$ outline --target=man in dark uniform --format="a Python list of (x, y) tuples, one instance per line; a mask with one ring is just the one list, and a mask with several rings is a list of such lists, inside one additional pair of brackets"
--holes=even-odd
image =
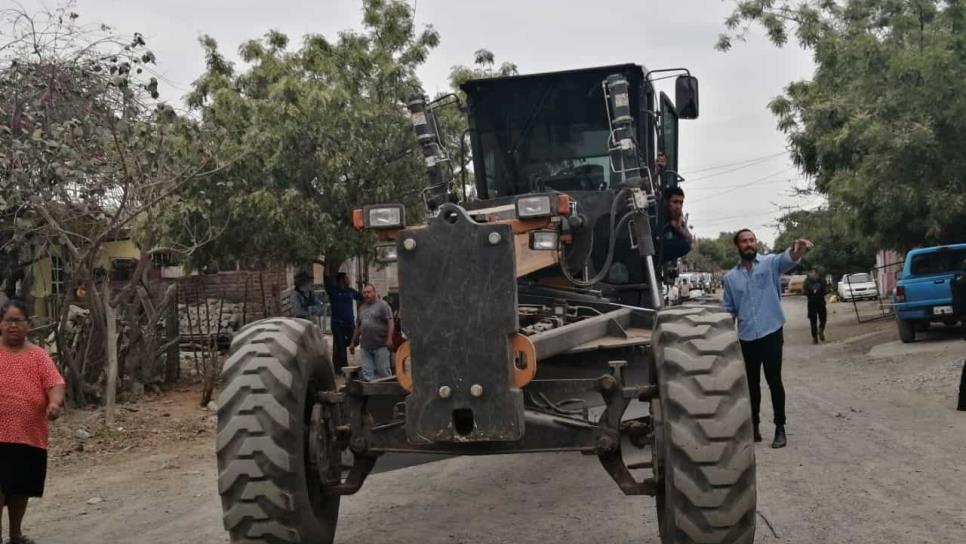
[[(966, 272), (954, 276), (956, 277), (950, 282), (954, 309), (954, 313), (959, 316), (963, 323), (964, 334), (966, 334)], [(964, 363), (959, 391), (957, 410), (962, 411), (966, 411), (966, 361)], [(966, 271), (966, 259), (962, 264), (962, 269)], [(963, 339), (966, 340), (966, 335)]]
[(667, 222), (662, 236), (663, 240), (663, 261), (669, 261), (683, 257), (690, 252), (694, 238), (687, 224), (687, 219), (683, 212), (683, 207), (685, 196), (683, 190), (678, 186), (668, 189), (665, 193), (667, 217)]
[[(655, 234), (655, 238), (660, 237), (663, 244), (663, 261), (667, 262), (683, 257), (689, 253), (694, 242), (694, 237), (687, 224), (687, 217), (683, 211), (685, 195), (682, 189), (678, 186), (673, 186), (664, 192), (666, 223), (663, 231)], [(668, 157), (663, 151), (659, 151), (655, 159), (654, 168), (656, 174), (659, 178), (667, 168)]]
[(810, 322), (813, 343), (816, 344), (820, 341), (825, 342), (825, 337), (824, 333), (827, 320), (826, 297), (826, 285), (818, 270), (812, 269), (808, 274), (804, 284), (804, 291), (807, 301), (807, 315)]
[(333, 335), (333, 363), (337, 372), (348, 365), (347, 351), (353, 336), (355, 324), (354, 309), (354, 302), (362, 302), (363, 298), (360, 292), (350, 287), (347, 273), (340, 272), (335, 275), (334, 281), (330, 275), (326, 275), (325, 288), (330, 301), (331, 313), (331, 327)]

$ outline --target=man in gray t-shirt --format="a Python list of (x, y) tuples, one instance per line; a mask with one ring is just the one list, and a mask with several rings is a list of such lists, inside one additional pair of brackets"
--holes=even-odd
[(363, 288), (362, 295), (364, 302), (359, 306), (357, 324), (350, 347), (350, 352), (354, 354), (356, 346), (360, 346), (360, 357), (363, 379), (369, 381), (375, 378), (381, 378), (390, 376), (390, 350), (392, 343), (394, 323), (392, 311), (389, 305), (379, 298), (373, 285), (367, 284)]

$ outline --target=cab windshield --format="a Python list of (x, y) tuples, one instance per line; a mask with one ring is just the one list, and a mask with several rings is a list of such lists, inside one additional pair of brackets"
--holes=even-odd
[[(609, 127), (602, 83), (607, 74), (603, 72), (587, 72), (483, 82), (472, 93), (471, 100), (477, 141), (475, 147), (477, 176), (480, 169), (488, 198), (551, 190), (572, 191), (605, 189), (619, 182), (619, 177), (611, 172), (608, 150)], [(637, 94), (632, 92), (632, 112), (637, 106)]]

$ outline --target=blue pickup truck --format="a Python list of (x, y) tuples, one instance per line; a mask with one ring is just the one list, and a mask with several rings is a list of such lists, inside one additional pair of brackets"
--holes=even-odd
[(900, 277), (895, 290), (895, 311), (900, 339), (904, 342), (914, 342), (917, 331), (926, 329), (931, 322), (943, 322), (947, 324), (954, 324), (958, 321), (966, 319), (953, 304), (951, 281), (959, 275), (966, 273), (966, 243), (953, 245), (914, 249), (907, 254)]

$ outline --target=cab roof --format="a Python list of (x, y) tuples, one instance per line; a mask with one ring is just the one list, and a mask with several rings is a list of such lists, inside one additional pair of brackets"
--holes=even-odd
[(474, 79), (467, 81), (460, 85), (460, 89), (468, 93), (480, 88), (510, 82), (533, 80), (545, 78), (554, 78), (573, 75), (580, 75), (597, 72), (608, 74), (634, 72), (642, 79), (647, 71), (645, 67), (632, 63), (622, 64), (602, 66), (568, 70), (555, 71), (521, 75)]

